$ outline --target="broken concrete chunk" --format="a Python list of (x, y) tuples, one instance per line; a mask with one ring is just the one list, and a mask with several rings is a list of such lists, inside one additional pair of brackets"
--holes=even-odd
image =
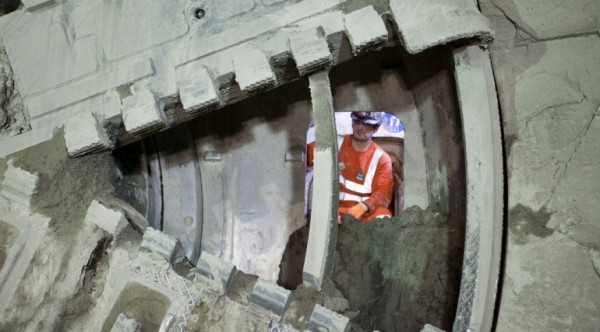
[(169, 235), (165, 234), (150, 227), (148, 227), (145, 232), (140, 247), (158, 254), (164, 257), (172, 264), (183, 261), (184, 256), (184, 248), (179, 240)]
[(90, 222), (96, 225), (111, 234), (112, 234), (115, 241), (121, 233), (127, 226), (127, 221), (123, 213), (119, 211), (115, 211), (106, 207), (94, 199), (88, 208), (85, 220), (86, 222)]
[(119, 210), (123, 211), (124, 214), (128, 222), (129, 222), (138, 230), (143, 233), (149, 225), (149, 223), (147, 219), (133, 207), (128, 203), (120, 199), (114, 197), (110, 197), (102, 200), (102, 204), (110, 208)]
[(20, 168), (13, 166), (13, 161), (12, 159), (7, 162), (8, 167), (4, 174), (4, 180), (0, 191), (0, 195), (5, 197), (11, 201), (27, 208), (29, 208), (33, 194), (37, 191), (37, 187), (39, 180), (39, 176), (34, 173), (30, 173)]
[(141, 323), (132, 318), (127, 317), (124, 313), (120, 313), (117, 318), (111, 330), (111, 332), (136, 332), (141, 331)]
[(282, 316), (290, 303), (292, 298), (290, 291), (275, 284), (263, 280), (259, 278), (254, 286), (251, 298), (251, 302), (256, 305), (272, 312), (280, 316)]
[(266, 55), (259, 50), (254, 50), (234, 58), (233, 62), (236, 79), (242, 91), (246, 92), (275, 85), (276, 82), (274, 73), (271, 68)]
[(165, 116), (162, 110), (152, 94), (149, 90), (145, 89), (141, 91), (137, 92), (133, 95), (128, 97), (123, 100), (123, 108), (122, 106), (123, 120), (126, 131), (131, 134), (137, 135), (146, 133), (160, 128), (165, 125)]
[(409, 2), (402, 0), (390, 0), (390, 7), (406, 49), (410, 54), (416, 54), (431, 47), (448, 43), (452, 41), (463, 39), (477, 39), (484, 43), (492, 42), (493, 34), (489, 21), (478, 9), (475, 2), (466, 2), (462, 0), (432, 0), (413, 2)]
[(203, 275), (208, 278), (214, 280), (220, 280), (222, 284), (224, 290), (226, 290), (233, 276), (237, 270), (235, 266), (231, 263), (220, 259), (206, 252), (202, 252), (198, 261), (196, 265), (196, 269)]
[(177, 68), (177, 85), (179, 92), (181, 102), (185, 111), (195, 111), (215, 105), (219, 103), (219, 99), (212, 79), (207, 69), (197, 61), (192, 62)]
[(305, 75), (327, 66), (331, 64), (331, 54), (328, 47), (327, 41), (323, 38), (318, 38), (317, 35), (316, 30), (309, 30), (290, 39), (290, 48), (300, 75)]
[(318, 304), (316, 304), (311, 315), (310, 320), (308, 326), (308, 330), (313, 331), (349, 331), (349, 318), (328, 309)]
[(443, 330), (428, 324), (425, 324), (421, 332), (446, 332)]
[(105, 129), (101, 127), (92, 113), (83, 110), (83, 113), (68, 119), (65, 123), (64, 132), (64, 136), (68, 152), (70, 156), (75, 157), (90, 153), (96, 152), (102, 150), (108, 149), (111, 144)]
[(344, 15), (345, 30), (349, 39), (354, 55), (373, 47), (378, 46), (386, 42), (388, 38), (388, 32), (382, 19), (372, 6), (368, 6), (348, 14)]

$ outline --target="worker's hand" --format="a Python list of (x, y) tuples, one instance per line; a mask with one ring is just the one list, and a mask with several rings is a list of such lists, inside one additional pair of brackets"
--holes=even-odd
[(360, 220), (361, 216), (368, 210), (368, 207), (363, 203), (359, 203), (354, 206), (350, 208), (346, 213), (351, 215), (358, 220)]

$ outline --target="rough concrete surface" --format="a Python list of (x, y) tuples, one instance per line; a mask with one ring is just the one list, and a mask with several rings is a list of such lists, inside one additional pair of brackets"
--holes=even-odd
[[(146, 86), (158, 94), (145, 104), (155, 111), (155, 100), (183, 91), (186, 109), (216, 104), (223, 91), (227, 101), (237, 101), (232, 59), (244, 52), (263, 48), (276, 54), (307, 51), (294, 48), (294, 38), (310, 32), (309, 45), (319, 52), (306, 54), (308, 67), (296, 67), (289, 56), (290, 68), (303, 74), (333, 63), (338, 46), (325, 45), (333, 33), (323, 15), (317, 23), (298, 20), (319, 16), (328, 10), (349, 13), (372, 3), (377, 11), (395, 19), (408, 51), (422, 53), (419, 61), (407, 61), (405, 70), (418, 78), (406, 82), (414, 128), (425, 128), (421, 138), (426, 149), (427, 199), (417, 200), (424, 207), (431, 202), (440, 202), (442, 214), (461, 212), (460, 204), (447, 198), (462, 189), (459, 132), (451, 131), (461, 123), (434, 119), (435, 111), (453, 113), (454, 102), (450, 69), (439, 65), (445, 54), (440, 47), (429, 53), (425, 48), (468, 36), (489, 40), (488, 19), (496, 38), (490, 47), (502, 121), (507, 171), (508, 206), (503, 272), (495, 325), (496, 331), (595, 331), (600, 325), (600, 204), (600, 89), (599, 0), (479, 0), (479, 15), (475, 1), (423, 1), (416, 7), (413, 1), (337, 1), (247, 0), (221, 6), (219, 1), (206, 1), (207, 18), (194, 18), (195, 1), (176, 1), (177, 6), (129, 1), (116, 11), (111, 1), (23, 1), (23, 9), (1, 17), (0, 33), (11, 63), (0, 45), (0, 156), (11, 155), (17, 167), (40, 175), (39, 189), (27, 210), (13, 210), (8, 200), (0, 196), (0, 269), (23, 271), (23, 278), (1, 286), (15, 294), (0, 299), (0, 331), (86, 330), (91, 320), (108, 330), (122, 312), (151, 329), (159, 329), (158, 313), (167, 312), (174, 293), (155, 280), (173, 274), (148, 273), (140, 285), (126, 286), (118, 293), (105, 283), (114, 249), (121, 248), (123, 266), (140, 260), (136, 253), (143, 236), (129, 225), (117, 240), (84, 221), (91, 200), (107, 201), (114, 192), (112, 181), (119, 176), (108, 151), (74, 159), (68, 157), (62, 132), (51, 133), (67, 117), (88, 108), (103, 122), (103, 114), (120, 114), (121, 101)], [(361, 225), (350, 221), (340, 228), (333, 280), (324, 279), (323, 293), (300, 285), (283, 320), (299, 330), (305, 330), (315, 302), (347, 316), (356, 330), (418, 330), (427, 323), (450, 331), (454, 317), (455, 288), (447, 286), (459, 282), (460, 261), (448, 258), (460, 255), (462, 230), (457, 219), (444, 224), (430, 203), (429, 210), (409, 209), (399, 222), (380, 221)], [(214, 294), (210, 284), (183, 262), (176, 267), (184, 286), (193, 284), (192, 294), (203, 294), (202, 299), (189, 299), (194, 306), (187, 315), (190, 330), (223, 331), (276, 329), (280, 323), (264, 312), (249, 309), (250, 294), (257, 277), (237, 272), (225, 297)], [(186, 95), (187, 75), (179, 87), (177, 70), (205, 56), (209, 83), (225, 81), (216, 95)], [(164, 125), (163, 109), (156, 109), (153, 119), (142, 118), (127, 129), (135, 133), (146, 133), (146, 125)], [(107, 308), (110, 319), (96, 321), (90, 310), (103, 301), (105, 286), (115, 305)], [(18, 0), (0, 3), (0, 16), (18, 8)], [(8, 159), (0, 159), (0, 180), (4, 180)], [(283, 26), (290, 30), (271, 40), (269, 34)], [(31, 241), (18, 259), (13, 249)], [(160, 259), (150, 259), (145, 266), (166, 266)], [(137, 305), (144, 296), (156, 302), (146, 307)], [(178, 318), (166, 316), (165, 324), (176, 324)], [(232, 22), (237, 23), (229, 35), (224, 33)], [(451, 144), (436, 146), (442, 136)], [(16, 219), (23, 220), (23, 229), (14, 226)], [(37, 220), (39, 225), (28, 230), (26, 226)], [(217, 52), (233, 45), (237, 45), (228, 52)], [(171, 48), (176, 50), (172, 56), (164, 56)], [(140, 34), (130, 33), (132, 24)], [(298, 280), (285, 279), (297, 287)], [(235, 236), (248, 235), (238, 229)]]
[(599, 27), (600, 1), (524, 1), (484, 0), (479, 3), (484, 14), (490, 18), (497, 37), (491, 51), (503, 122), (508, 171), (509, 212), (504, 274), (496, 327), (496, 331), (572, 331), (597, 330), (600, 320), (598, 313), (600, 306), (600, 279), (592, 259), (599, 245), (600, 225), (598, 200), (600, 192), (600, 148), (598, 144), (600, 132), (600, 96)]

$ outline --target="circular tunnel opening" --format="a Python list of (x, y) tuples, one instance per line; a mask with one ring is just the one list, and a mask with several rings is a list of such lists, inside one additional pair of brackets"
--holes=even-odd
[[(419, 330), (427, 323), (448, 330), (452, 328), (459, 292), (463, 251), (465, 218), (464, 150), (449, 49), (437, 48), (412, 57), (399, 48), (387, 48), (379, 52), (357, 57), (332, 69), (330, 75), (335, 110), (340, 113), (357, 110), (383, 110), (401, 121), (404, 131), (402, 139), (381, 137), (378, 143), (389, 144), (402, 163), (400, 193), (394, 201), (394, 217), (360, 224), (349, 222), (339, 227), (331, 282), (345, 300), (334, 305), (336, 310), (350, 318), (353, 326), (360, 330)], [(193, 120), (117, 150), (115, 155), (122, 165), (121, 188), (116, 191), (147, 218), (151, 226), (180, 238), (185, 237), (188, 258), (193, 265), (200, 251), (204, 251), (234, 264), (241, 271), (259, 276), (292, 290), (301, 285), (309, 226), (306, 222), (305, 169), (306, 133), (311, 120), (311, 103), (307, 80), (303, 79), (200, 116)]]

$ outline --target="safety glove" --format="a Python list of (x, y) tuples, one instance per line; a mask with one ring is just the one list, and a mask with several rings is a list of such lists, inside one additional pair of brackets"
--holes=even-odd
[(365, 212), (367, 212), (368, 208), (364, 203), (359, 203), (347, 210), (347, 214), (349, 214), (351, 215), (358, 220), (360, 220), (360, 219)]

